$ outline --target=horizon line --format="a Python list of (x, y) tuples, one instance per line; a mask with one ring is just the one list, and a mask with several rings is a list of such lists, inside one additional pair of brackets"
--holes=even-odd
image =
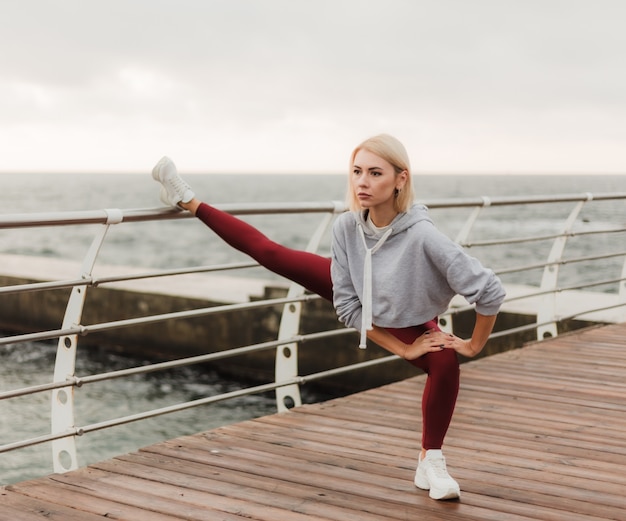
[[(518, 171), (507, 171), (413, 171), (412, 176), (510, 176), (586, 176), (602, 175), (607, 176), (626, 176), (626, 171), (621, 172), (607, 171)], [(348, 175), (344, 172), (283, 171), (213, 171), (185, 170), (180, 172), (181, 176), (192, 175), (236, 175), (258, 175), (297, 176), (301, 175), (314, 176), (341, 176)], [(75, 170), (50, 170), (46, 171), (30, 170), (0, 170), (0, 175), (18, 175), (22, 174), (31, 175), (150, 175), (150, 171), (124, 171), (88, 170), (83, 171)]]

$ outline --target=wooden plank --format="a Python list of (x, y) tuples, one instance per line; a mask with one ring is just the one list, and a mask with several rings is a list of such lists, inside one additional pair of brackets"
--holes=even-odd
[(49, 501), (49, 497), (44, 501), (31, 498), (27, 498), (22, 495), (6, 491), (0, 492), (0, 519), (8, 521), (24, 521), (41, 520), (64, 521), (102, 521), (102, 516), (78, 510), (73, 507), (68, 507)]
[[(89, 470), (81, 469), (75, 473), (62, 476), (52, 476), (39, 480), (35, 480), (23, 483), (16, 487), (10, 487), (14, 501), (21, 497), (21, 504), (28, 508), (33, 504), (46, 504), (53, 510), (61, 508), (71, 508), (76, 520), (84, 519), (88, 520), (94, 518), (100, 519), (107, 518), (134, 521), (177, 521), (181, 519), (174, 510), (168, 516), (153, 509), (153, 502), (141, 494), (131, 494), (123, 488), (114, 489), (98, 485), (83, 477)], [(75, 519), (68, 516), (59, 519)]]

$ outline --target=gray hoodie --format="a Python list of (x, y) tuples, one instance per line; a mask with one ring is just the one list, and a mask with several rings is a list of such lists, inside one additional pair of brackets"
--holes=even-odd
[(344, 213), (338, 217), (333, 227), (331, 275), (333, 284), (333, 299), (339, 320), (348, 326), (361, 330), (361, 347), (365, 347), (366, 330), (371, 329), (373, 323), (381, 327), (399, 328), (420, 325), (445, 312), (452, 298), (459, 293), (471, 304), (476, 304), (476, 312), (485, 315), (496, 315), (506, 294), (498, 277), (490, 270), (483, 267), (478, 260), (466, 254), (462, 248), (436, 229), (425, 206), (416, 204), (405, 213), (398, 214), (386, 230), (377, 230), (367, 219), (367, 211)]

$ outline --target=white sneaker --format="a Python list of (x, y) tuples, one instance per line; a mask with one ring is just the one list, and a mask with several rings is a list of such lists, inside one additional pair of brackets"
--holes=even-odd
[(460, 498), (460, 488), (457, 482), (448, 474), (444, 457), (441, 450), (427, 450), (426, 455), (423, 459), (420, 457), (414, 480), (415, 485), (419, 488), (425, 490), (429, 490), (429, 496), (433, 499), (439, 500)]
[(161, 183), (162, 187), (160, 195), (161, 200), (164, 204), (178, 208), (178, 202), (188, 203), (196, 196), (188, 184), (179, 176), (175, 165), (171, 159), (165, 156), (153, 167), (152, 174), (153, 179)]

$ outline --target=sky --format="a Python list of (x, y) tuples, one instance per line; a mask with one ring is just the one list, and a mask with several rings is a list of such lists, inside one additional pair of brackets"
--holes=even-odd
[(163, 154), (173, 158), (181, 171), (189, 173), (343, 173), (347, 170), (350, 153), (365, 137), (384, 132), (398, 137), (408, 149), (414, 171), (429, 173), (626, 173), (626, 0), (147, 0), (0, 0), (0, 172), (148, 172)]

